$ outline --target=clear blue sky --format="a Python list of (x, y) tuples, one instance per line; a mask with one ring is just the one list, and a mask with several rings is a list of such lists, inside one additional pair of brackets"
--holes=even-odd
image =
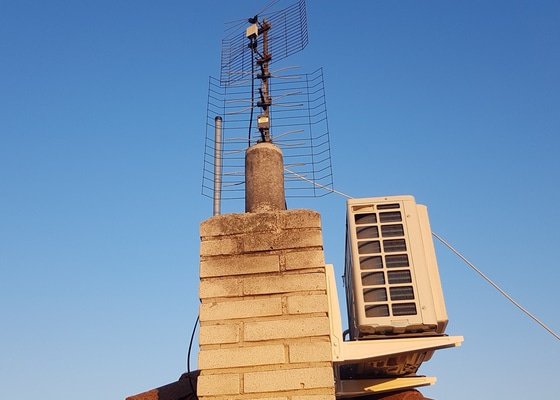
[[(224, 22), (253, 15), (265, 1), (3, 1), (0, 7), (0, 399), (118, 399), (170, 382), (183, 373), (189, 336), (197, 313), (199, 223), (211, 215), (211, 200), (200, 196), (208, 75), (217, 75)], [(558, 259), (560, 210), (560, 3), (556, 1), (309, 1), (308, 10), (310, 44), (297, 60), (309, 71), (324, 66), (336, 188), (355, 197), (410, 194), (429, 207), (433, 230), (446, 237), (515, 297), (555, 329), (560, 331), (560, 267)], [(438, 383), (423, 393), (440, 400), (553, 398), (556, 394), (560, 343), (530, 321), (441, 246), (436, 246), (450, 322), (447, 332), (466, 336), (462, 348), (438, 352), (420, 371), (438, 376)], [(345, 201), (332, 194), (322, 199), (290, 201), (289, 207), (315, 208), (322, 213), (326, 256), (341, 275), (344, 253)], [(224, 204), (226, 212), (242, 212), (241, 204)]]

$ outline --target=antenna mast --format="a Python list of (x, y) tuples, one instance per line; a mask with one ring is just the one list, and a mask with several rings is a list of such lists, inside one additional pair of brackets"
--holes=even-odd
[[(250, 40), (249, 47), (254, 55), (258, 56), (256, 63), (260, 68), (260, 72), (256, 77), (261, 80), (261, 86), (259, 89), (260, 98), (256, 105), (261, 108), (262, 112), (257, 118), (258, 127), (261, 137), (260, 142), (271, 142), (270, 127), (270, 108), (272, 101), (269, 90), (269, 80), (271, 76), (269, 66), (272, 56), (269, 50), (269, 31), (272, 25), (265, 19), (260, 23), (257, 14), (253, 18), (249, 18), (248, 22), (253, 24), (246, 29), (246, 37)], [(258, 49), (258, 40), (262, 36), (262, 54)], [(256, 78), (252, 75), (251, 79)]]

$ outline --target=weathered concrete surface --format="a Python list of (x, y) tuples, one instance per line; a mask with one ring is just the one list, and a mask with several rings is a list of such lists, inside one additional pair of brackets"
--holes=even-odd
[(222, 236), (229, 236), (254, 233), (259, 233), (272, 232), (286, 229), (321, 228), (320, 214), (316, 211), (305, 209), (292, 209), (281, 212), (242, 213), (232, 214), (224, 214), (215, 216), (203, 221), (200, 225), (200, 234), (202, 241), (210, 239), (215, 239)]
[(279, 210), (285, 210), (286, 206), (284, 184), (284, 170), (282, 153), (280, 149), (271, 143), (264, 142), (253, 145), (247, 149), (245, 157), (245, 212), (259, 212)]
[[(201, 223), (200, 306), (199, 366), (201, 370), (198, 393), (200, 400), (221, 400), (266, 399), (335, 400), (324, 256), (319, 213), (308, 210), (279, 210), (215, 216)], [(252, 199), (262, 205), (261, 199)]]

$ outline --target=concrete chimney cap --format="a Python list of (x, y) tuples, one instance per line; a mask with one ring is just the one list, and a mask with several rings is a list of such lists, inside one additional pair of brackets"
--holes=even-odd
[(274, 144), (267, 142), (262, 142), (249, 147), (246, 152), (245, 159), (245, 212), (260, 212), (286, 210), (284, 179), (284, 172), (282, 151)]

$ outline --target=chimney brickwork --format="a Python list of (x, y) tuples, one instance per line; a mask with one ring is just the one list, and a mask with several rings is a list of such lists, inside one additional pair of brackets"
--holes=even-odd
[(225, 400), (250, 399), (273, 400), (335, 400), (331, 353), (330, 330), (320, 215), (307, 209), (269, 212), (219, 215), (201, 223), (200, 299), (200, 316), (198, 396), (200, 400)]

